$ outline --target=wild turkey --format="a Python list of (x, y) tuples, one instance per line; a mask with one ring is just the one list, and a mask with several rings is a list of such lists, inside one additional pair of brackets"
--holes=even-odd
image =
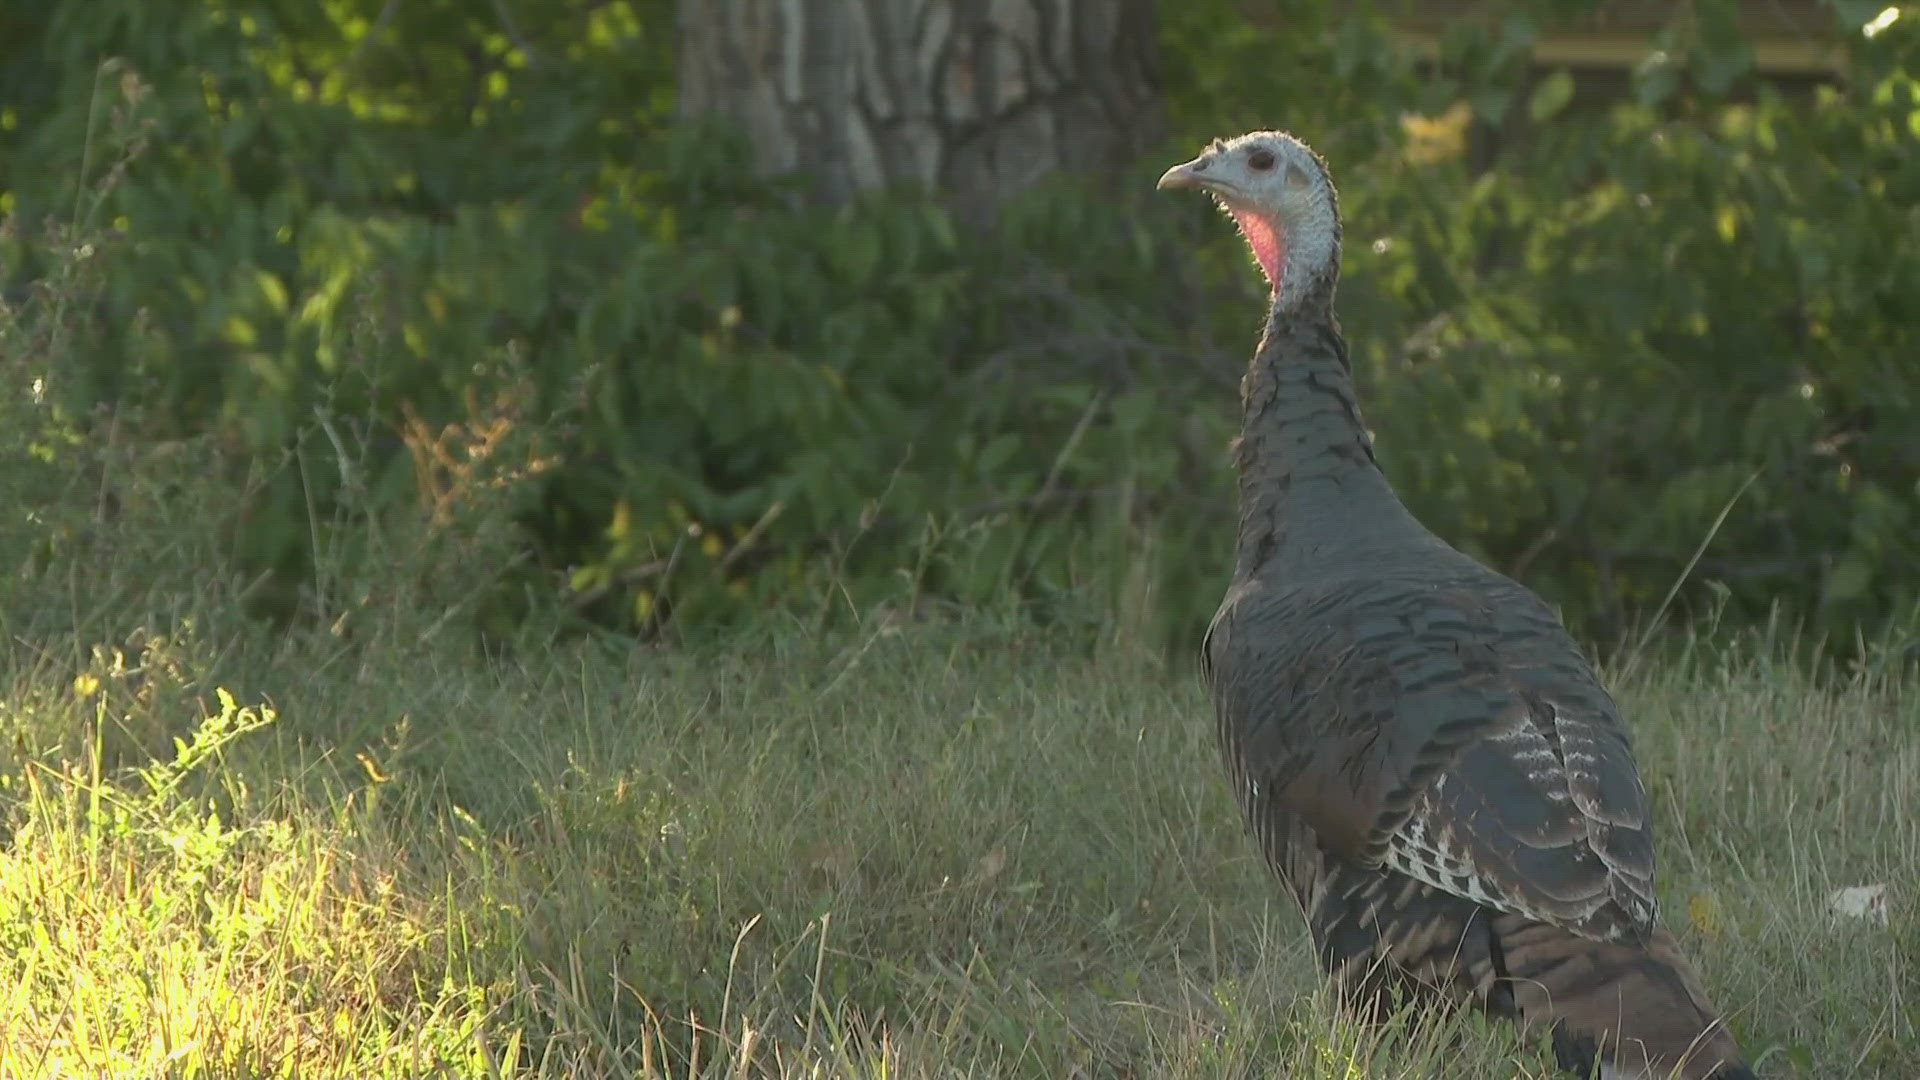
[(1236, 445), (1240, 509), (1236, 575), (1207, 633), (1202, 655), (1231, 779), (1261, 851), (1303, 908), (1320, 962), (1363, 1013), (1375, 1017), (1397, 990), (1480, 1006), (1551, 1034), (1560, 1067), (1582, 1075), (1729, 1080), (1754, 1077), (1670, 936), (1656, 924), (1653, 842), (1646, 795), (1616, 706), (1554, 614), (1529, 590), (1463, 555), (1425, 529), (1399, 501), (1377, 464), (1355, 397), (1346, 347), (1332, 309), (1341, 256), (1337, 195), (1322, 160), (1302, 142), (1280, 132), (1250, 132), (1165, 172), (1158, 187), (1205, 190), (1234, 218), (1273, 289), (1271, 315), (1242, 385), (1244, 426)]

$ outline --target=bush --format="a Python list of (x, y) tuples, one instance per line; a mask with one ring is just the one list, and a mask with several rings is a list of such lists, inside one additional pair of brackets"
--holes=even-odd
[[(225, 550), (259, 613), (335, 621), (360, 601), (330, 569), (393, 557), (395, 528), (437, 579), (431, 602), (502, 633), (558, 595), (576, 616), (649, 635), (693, 632), (775, 604), (823, 618), (884, 603), (903, 615), (1014, 596), (1079, 627), (1189, 642), (1219, 593), (1233, 518), (1223, 448), (1235, 422), (1232, 388), (1262, 303), (1237, 241), (1199, 205), (1152, 198), (1149, 162), (1128, 196), (1097, 196), (1067, 181), (1006, 208), (992, 228), (966, 231), (910, 192), (823, 212), (755, 179), (725, 134), (670, 124), (665, 2), (518, 4), (513, 28), (448, 1), (371, 11), (181, 4), (117, 2), (8, 15), (4, 196), (16, 224), (2, 277), (17, 287), (16, 340), (60, 338), (59, 352), (10, 357), (45, 386), (55, 426), (83, 442), (105, 416), (139, 442), (210, 439), (236, 496), (219, 523)], [(1758, 83), (1707, 2), (1670, 34), (1668, 64), (1642, 69), (1625, 100), (1581, 99), (1564, 71), (1536, 79), (1521, 61), (1539, 18), (1457, 28), (1430, 66), (1388, 49), (1380, 25), (1308, 4), (1284, 34), (1226, 17), (1225, 1), (1163, 14), (1167, 48), (1192, 69), (1172, 102), (1185, 142), (1284, 118), (1333, 158), (1349, 217), (1343, 312), (1387, 468), (1418, 512), (1446, 537), (1536, 584), (1593, 635), (1648, 617), (1689, 566), (1688, 604), (1718, 595), (1742, 617), (1781, 606), (1835, 633), (1894, 616), (1918, 586), (1915, 300), (1920, 290), (1917, 200), (1916, 31), (1903, 20), (1868, 40), (1849, 27), (1850, 82), (1800, 100)], [(83, 242), (88, 274), (59, 284)]]
[(1543, 4), (1494, 24), (1458, 23), (1429, 63), (1393, 54), (1360, 25), (1319, 8), (1279, 32), (1235, 30), (1218, 4), (1186, 7), (1167, 31), (1193, 66), (1177, 104), (1183, 116), (1227, 115), (1250, 125), (1285, 117), (1334, 161), (1348, 221), (1342, 312), (1385, 466), (1419, 514), (1442, 534), (1542, 589), (1588, 634), (1607, 637), (1655, 614), (1673, 583), (1688, 575), (1681, 603), (1755, 620), (1779, 609), (1839, 638), (1909, 611), (1920, 586), (1919, 354), (1920, 206), (1920, 29), (1903, 20), (1864, 35), (1870, 5), (1838, 5), (1835, 31), (1848, 71), (1844, 84), (1793, 91), (1756, 78), (1731, 2), (1686, 4), (1622, 95), (1579, 94), (1572, 72), (1529, 72), (1530, 43), (1553, 19), (1579, 18)]

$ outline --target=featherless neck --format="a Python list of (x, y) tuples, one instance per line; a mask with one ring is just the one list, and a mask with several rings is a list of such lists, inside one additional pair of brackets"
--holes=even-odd
[(1358, 537), (1335, 535), (1377, 506), (1389, 519), (1405, 515), (1376, 463), (1371, 439), (1363, 423), (1353, 384), (1347, 351), (1331, 309), (1331, 281), (1276, 306), (1242, 385), (1245, 420), (1235, 456), (1240, 475), (1241, 561), (1248, 570), (1267, 561), (1285, 539), (1291, 550), (1312, 550), (1320, 545), (1352, 544)]

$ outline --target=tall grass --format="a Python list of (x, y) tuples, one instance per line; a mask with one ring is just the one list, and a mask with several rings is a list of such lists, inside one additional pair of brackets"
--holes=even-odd
[[(0, 1075), (271, 1076), (1549, 1076), (1550, 1056), (1472, 1018), (1354, 1030), (1317, 988), (1298, 922), (1254, 859), (1218, 778), (1203, 698), (1189, 672), (1123, 648), (1092, 657), (1058, 649), (1027, 624), (979, 617), (826, 636), (771, 624), (717, 650), (649, 653), (582, 640), (494, 660), (390, 635), (344, 644), (323, 629), (271, 638), (228, 620), (218, 640), (181, 624), (131, 635), (127, 649), (89, 654), (83, 641), (8, 640), (0, 692), (0, 806), (7, 833), (0, 885)], [(1920, 790), (1914, 675), (1891, 664), (1813, 678), (1782, 643), (1757, 639), (1738, 652), (1645, 669), (1621, 688), (1661, 822), (1664, 909), (1767, 1076), (1920, 1076), (1914, 1017)], [(1832, 888), (1886, 882), (1896, 900), (1889, 926), (1828, 915)]]

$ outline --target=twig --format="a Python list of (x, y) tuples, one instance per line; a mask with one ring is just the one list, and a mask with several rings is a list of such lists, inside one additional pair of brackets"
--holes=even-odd
[(1097, 392), (1093, 396), (1050, 466), (1050, 470), (1034, 498), (1039, 502), (1045, 502), (1055, 488), (1065, 465), (1082, 439), (1099, 407), (1104, 403), (1104, 393)]
[(1584, 513), (1593, 496), (1593, 492), (1590, 486), (1557, 521), (1549, 526), (1526, 547), (1513, 561), (1508, 574), (1517, 579), (1522, 577), (1535, 559), (1564, 535), (1566, 530)]
[(1649, 640), (1665, 611), (1697, 564), (1741, 496), (1761, 474), (1762, 469), (1756, 468), (1725, 503), (1712, 525), (1696, 547), (1689, 560), (1670, 587), (1650, 619), (1643, 626), (1640, 636), (1629, 652), (1629, 658), (1637, 657)]
[(723, 573), (735, 564), (741, 556), (751, 549), (765, 531), (784, 510), (784, 500), (775, 500), (755, 523), (726, 553), (719, 562), (717, 569)]
[(388, 26), (397, 9), (398, 0), (387, 0), (382, 9), (369, 29), (355, 45), (342, 66), (344, 70), (351, 71), (356, 67), (357, 63), (368, 44)]
[(516, 47), (525, 55), (530, 63), (536, 65), (540, 63), (539, 54), (521, 33), (504, 0), (492, 0), (492, 5), (501, 22), (503, 30)]

